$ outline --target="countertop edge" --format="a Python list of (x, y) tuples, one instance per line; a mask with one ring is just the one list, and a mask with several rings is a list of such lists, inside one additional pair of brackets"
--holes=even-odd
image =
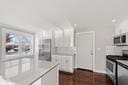
[[(40, 72), (40, 70), (41, 70), (40, 76), (38, 76), (39, 74), (36, 77), (33, 77), (33, 75), (28, 77), (28, 78), (27, 77), (25, 81), (22, 81), (23, 80), (19, 81), (21, 78), (17, 76), (16, 77), (10, 79), (10, 81), (11, 81), (17, 84), (16, 85), (18, 84), (18, 85), (30, 85), (37, 81), (39, 79), (48, 73), (46, 74), (59, 65), (58, 63), (51, 63), (52, 65), (49, 65), (49, 68), (47, 68), (47, 69), (43, 70), (43, 67), (42, 70), (41, 69), (37, 71)], [(17, 81), (17, 78), (18, 78), (18, 81)], [(32, 77), (32, 79), (30, 77)], [(36, 75), (36, 74), (35, 74)], [(38, 76), (38, 77), (37, 77)]]

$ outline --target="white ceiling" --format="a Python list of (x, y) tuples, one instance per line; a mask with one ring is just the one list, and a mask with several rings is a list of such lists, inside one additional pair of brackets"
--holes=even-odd
[(33, 27), (34, 28), (45, 29), (50, 29), (58, 27), (61, 28), (72, 28), (73, 25), (76, 24), (79, 26), (76, 28), (97, 27), (102, 25), (103, 26), (108, 26), (112, 24), (112, 19), (119, 19), (117, 18), (128, 16), (128, 9), (127, 11), (128, 5), (128, 0), (0, 0), (0, 22), (19, 26), (29, 28)]

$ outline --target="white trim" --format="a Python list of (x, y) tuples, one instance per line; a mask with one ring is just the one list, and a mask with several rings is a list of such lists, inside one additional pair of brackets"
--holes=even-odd
[(86, 32), (78, 32), (75, 34), (79, 34), (90, 33), (95, 33), (95, 31), (88, 31)]
[(94, 72), (106, 74), (108, 73), (104, 70), (94, 70)]
[[(35, 35), (31, 33), (26, 32), (13, 29), (9, 28), (11, 29), (5, 28), (1, 28), (2, 36), (2, 48), (1, 46), (2, 50), (2, 59), (0, 60), (5, 61), (10, 59), (11, 60), (19, 58), (22, 58), (26, 56), (26, 57), (29, 56), (34, 56), (34, 51), (35, 47), (34, 49), (35, 43)], [(7, 33), (11, 33), (9, 32), (13, 32), (19, 35), (20, 36), (22, 36), (23, 34), (30, 35), (32, 38), (32, 52), (29, 54), (23, 54), (21, 51), (21, 42), (19, 42), (19, 52), (17, 54), (11, 55), (6, 55), (5, 50), (5, 48), (6, 44), (5, 46), (6, 42), (5, 40), (6, 34)], [(20, 38), (21, 38), (22, 37), (20, 37)], [(8, 57), (8, 58), (7, 59), (7, 57)], [(12, 58), (11, 59), (11, 57), (12, 57)]]
[(1, 23), (0, 21), (0, 27), (3, 28), (14, 30), (22, 32), (31, 34), (35, 35), (35, 33), (34, 32), (23, 29), (20, 27), (8, 24), (4, 23)]
[[(95, 49), (96, 51), (95, 46), (96, 46), (95, 43), (95, 38), (96, 40), (95, 35), (95, 31), (89, 31), (85, 32), (79, 32), (75, 34), (82, 34), (88, 33), (92, 33), (93, 37), (93, 63), (92, 70), (95, 71), (95, 55), (96, 57)], [(76, 63), (76, 58), (75, 61), (75, 68), (77, 68)], [(78, 35), (76, 35), (76, 36), (77, 36)], [(77, 39), (76, 38), (76, 40), (77, 40)], [(76, 41), (75, 40), (75, 42), (76, 42)], [(77, 57), (77, 56), (76, 55), (76, 57)]]
[(95, 68), (95, 55), (96, 57), (95, 49), (96, 51), (95, 46), (96, 46), (95, 43), (95, 31), (91, 32), (93, 33), (93, 71)]

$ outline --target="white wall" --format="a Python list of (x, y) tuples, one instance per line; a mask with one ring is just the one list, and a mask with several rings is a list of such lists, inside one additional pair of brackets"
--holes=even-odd
[(128, 16), (124, 17), (122, 17), (118, 19), (113, 23), (115, 27), (115, 35), (117, 35), (121, 33), (125, 33), (128, 32)]
[(76, 27), (76, 32), (92, 31), (94, 31), (96, 32), (96, 50), (95, 65), (95, 70), (99, 72), (105, 72), (105, 71), (106, 65), (105, 67), (106, 63), (106, 58), (105, 54), (106, 50), (106, 46), (111, 46), (112, 44), (112, 37), (114, 34), (114, 30), (113, 26), (105, 26), (107, 27), (103, 26), (105, 27), (100, 26), (102, 27), (90, 28), (79, 28), (77, 29)]

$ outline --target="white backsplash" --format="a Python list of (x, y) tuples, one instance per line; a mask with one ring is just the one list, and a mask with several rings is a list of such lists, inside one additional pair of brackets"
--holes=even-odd
[(106, 55), (122, 55), (122, 51), (124, 50), (128, 50), (128, 46), (106, 46)]
[(59, 54), (65, 54), (74, 55), (76, 53), (75, 48), (76, 47), (56, 47), (56, 52), (54, 53)]
[(106, 55), (122, 55), (122, 51), (123, 47), (119, 46), (106, 46)]

